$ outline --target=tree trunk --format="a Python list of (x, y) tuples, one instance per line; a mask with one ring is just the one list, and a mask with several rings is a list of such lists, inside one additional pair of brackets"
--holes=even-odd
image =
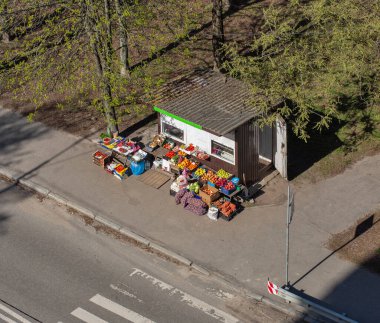
[(118, 17), (119, 32), (120, 54), (120, 74), (124, 76), (129, 76), (130, 65), (129, 64), (128, 40), (127, 25), (126, 20), (123, 16), (123, 13), (120, 4), (120, 0), (115, 0), (115, 3), (116, 13)]
[(212, 41), (214, 61), (214, 70), (220, 70), (222, 66), (223, 62), (223, 58), (222, 47), (224, 43), (224, 36), (223, 19), (222, 15), (223, 11), (223, 0), (213, 0), (212, 17), (212, 28), (213, 32)]
[(92, 50), (95, 57), (99, 79), (101, 83), (101, 87), (103, 99), (103, 106), (106, 118), (108, 132), (112, 135), (119, 133), (116, 113), (114, 106), (112, 104), (112, 91), (110, 79), (111, 66), (112, 62), (112, 36), (110, 24), (109, 2), (108, 0), (104, 0), (106, 21), (104, 26), (106, 37), (100, 37), (95, 33), (99, 33), (99, 30), (91, 25), (93, 20), (90, 17), (90, 8), (86, 7), (86, 11), (88, 16), (86, 20), (86, 30), (92, 46)]
[(1, 29), (0, 39), (5, 43), (9, 43), (10, 40), (9, 31), (7, 12), (7, 3), (4, 3), (3, 6), (2, 10), (0, 12), (0, 31)]

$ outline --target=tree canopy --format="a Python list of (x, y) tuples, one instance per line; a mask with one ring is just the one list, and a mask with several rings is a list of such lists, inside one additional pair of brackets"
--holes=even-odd
[(226, 50), (230, 60), (225, 63), (230, 74), (243, 80), (251, 86), (251, 106), (259, 110), (262, 122), (270, 124), (279, 116), (286, 118), (291, 125), (296, 135), (306, 141), (309, 135), (307, 130), (315, 114), (318, 120), (311, 125), (318, 129), (328, 127), (333, 117), (338, 116), (344, 110), (357, 108), (363, 105), (367, 107), (380, 105), (380, 0), (325, 0), (303, 1), (293, 0), (285, 5), (273, 5), (264, 10), (264, 24), (250, 45), (249, 51), (242, 53), (237, 45), (229, 45)]
[[(162, 82), (159, 76), (151, 74), (144, 60), (154, 55), (159, 48), (165, 46), (169, 42), (181, 38), (198, 23), (197, 14), (190, 11), (185, 1), (168, 0), (164, 5), (155, 2), (132, 0), (63, 0), (59, 1), (43, 0), (37, 2), (30, 0), (0, 0), (0, 36), (15, 40), (5, 46), (0, 61), (0, 82), (2, 89), (15, 91), (16, 95), (30, 98), (36, 109), (46, 102), (59, 96), (67, 100), (71, 98), (80, 101), (93, 97), (92, 104), (100, 109), (106, 117), (109, 132), (117, 132), (118, 119), (116, 109), (122, 107), (127, 110), (144, 108), (142, 97)], [(131, 58), (130, 48), (139, 54)]]

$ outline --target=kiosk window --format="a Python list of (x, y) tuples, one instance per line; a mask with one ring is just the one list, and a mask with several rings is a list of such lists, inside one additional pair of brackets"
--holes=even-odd
[(229, 162), (233, 163), (235, 162), (234, 153), (234, 149), (214, 141), (215, 140), (211, 140), (211, 150), (212, 154), (216, 156)]
[(181, 129), (167, 123), (163, 122), (162, 123), (162, 132), (172, 137), (174, 137), (182, 141), (184, 141), (184, 131)]

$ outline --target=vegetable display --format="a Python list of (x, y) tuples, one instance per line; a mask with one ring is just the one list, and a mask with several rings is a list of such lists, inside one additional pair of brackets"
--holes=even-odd
[(198, 182), (194, 182), (196, 183), (193, 183), (189, 185), (188, 184), (188, 188), (191, 192), (192, 191), (197, 194), (199, 193), (200, 187), (200, 186)]
[(236, 212), (236, 205), (230, 202), (226, 201), (221, 205), (220, 210), (219, 208), (221, 214), (227, 217), (229, 217), (235, 210)]
[(213, 191), (209, 188), (210, 187), (205, 186), (199, 189), (201, 190), (201, 191), (208, 195), (211, 195), (215, 192)]

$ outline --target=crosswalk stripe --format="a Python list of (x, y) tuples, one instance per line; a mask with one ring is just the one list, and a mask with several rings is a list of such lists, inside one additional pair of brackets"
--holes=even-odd
[(108, 322), (103, 320), (95, 315), (79, 307), (70, 313), (72, 315), (85, 322), (90, 323), (108, 323)]
[(0, 305), (0, 309), (14, 318), (23, 323), (31, 323), (31, 322), (27, 320), (15, 312), (11, 310), (7, 307), (1, 304)]
[(0, 312), (0, 320), (1, 318), (4, 322), (9, 323), (18, 323), (14, 321), (8, 317), (4, 315), (3, 316)]
[(135, 323), (154, 323), (154, 322), (147, 318), (139, 314), (108, 299), (104, 297), (99, 294), (98, 294), (93, 297), (89, 300), (92, 302), (116, 314), (126, 319)]
[(136, 275), (149, 281), (150, 283), (163, 291), (165, 291), (171, 296), (175, 295), (180, 298), (180, 301), (184, 303), (193, 308), (197, 309), (210, 316), (220, 321), (227, 323), (237, 323), (240, 321), (238, 319), (229, 314), (186, 293), (178, 289), (171, 285), (160, 280), (137, 268), (134, 268), (134, 270), (129, 276), (131, 277)]

